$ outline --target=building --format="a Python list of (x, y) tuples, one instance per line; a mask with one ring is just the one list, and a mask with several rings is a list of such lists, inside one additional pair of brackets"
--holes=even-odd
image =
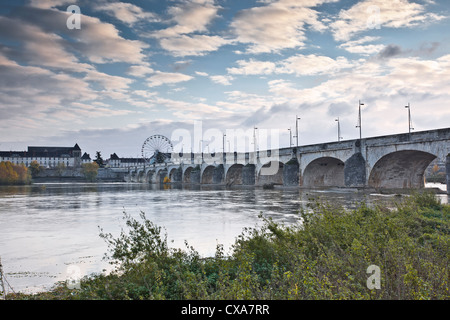
[(141, 166), (145, 163), (145, 159), (141, 158), (122, 158), (118, 157), (116, 153), (112, 153), (107, 161), (107, 163), (108, 167), (115, 168), (126, 168), (130, 167)]
[(81, 158), (81, 163), (83, 164), (87, 163), (91, 163), (92, 161), (90, 155), (85, 152)]
[(14, 164), (23, 164), (28, 167), (32, 161), (37, 161), (42, 166), (48, 168), (52, 168), (57, 166), (63, 164), (67, 167), (80, 167), (82, 162), (81, 150), (77, 143), (74, 147), (60, 147), (38, 146), (29, 146), (27, 151), (0, 151), (0, 161), (9, 161)]

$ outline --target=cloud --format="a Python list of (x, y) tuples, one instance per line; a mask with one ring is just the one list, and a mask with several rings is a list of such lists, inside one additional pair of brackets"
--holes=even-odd
[(177, 37), (184, 34), (188, 34), (196, 32), (203, 32), (208, 31), (207, 27), (213, 19), (217, 17), (217, 13), (220, 7), (213, 4), (213, 1), (204, 1), (186, 0), (178, 5), (167, 8), (170, 17), (165, 23), (175, 24), (167, 28), (156, 31), (152, 33), (153, 37), (160, 38)]
[(240, 60), (236, 61), (239, 67), (228, 68), (227, 70), (229, 74), (240, 75), (259, 75), (270, 74), (274, 72), (276, 68), (276, 64), (274, 62), (266, 61), (259, 61), (252, 59), (248, 60), (250, 61)]
[(98, 11), (103, 11), (114, 17), (119, 20), (131, 26), (140, 21), (144, 20), (148, 22), (158, 22), (159, 19), (155, 13), (150, 12), (146, 12), (141, 8), (135, 5), (130, 3), (118, 2), (103, 2), (96, 3), (93, 8)]
[[(145, 58), (143, 51), (150, 45), (138, 40), (131, 40), (121, 37), (118, 30), (113, 24), (103, 22), (97, 18), (81, 14), (80, 19), (82, 26), (80, 30), (75, 29), (71, 30), (67, 28), (66, 23), (69, 13), (55, 9), (45, 9), (25, 6), (11, 12), (10, 17), (1, 17), (5, 25), (0, 32), (6, 37), (20, 42), (27, 52), (26, 47), (35, 44), (34, 49), (38, 48), (40, 42), (40, 55), (42, 56), (45, 49), (53, 54), (54, 50), (68, 61), (71, 60), (76, 61), (75, 54), (85, 58), (90, 62), (99, 63), (122, 62), (140, 64)], [(62, 61), (58, 61), (62, 66), (66, 65)]]
[(189, 36), (187, 35), (175, 36), (177, 37), (163, 38), (159, 41), (162, 48), (168, 51), (174, 56), (201, 56), (207, 53), (218, 50), (218, 48), (226, 44), (230, 44), (230, 41), (218, 36), (196, 35)]
[(450, 55), (446, 55), (434, 60), (406, 57), (400, 58), (396, 56), (382, 62), (375, 60), (367, 60), (344, 74), (337, 75), (311, 88), (303, 88), (294, 82), (281, 79), (268, 81), (269, 91), (290, 105), (302, 106), (303, 110), (310, 109), (307, 113), (311, 115), (312, 124), (305, 124), (313, 130), (322, 119), (334, 120), (330, 116), (340, 116), (342, 121), (354, 126), (356, 122), (356, 107), (359, 99), (365, 103), (364, 112), (365, 122), (366, 133), (370, 131), (373, 135), (399, 131), (399, 120), (404, 118), (404, 105), (410, 102), (415, 106), (415, 117), (416, 129), (427, 125), (433, 126), (430, 121), (435, 113), (439, 111), (442, 123), (450, 121), (450, 112), (441, 106), (450, 99), (448, 88), (450, 84)]
[(350, 68), (354, 66), (354, 64), (350, 62), (344, 57), (338, 57), (335, 59), (326, 56), (314, 55), (316, 54), (304, 55), (300, 54), (288, 58), (281, 62), (282, 67), (276, 71), (279, 73), (293, 73), (298, 76), (319, 75), (326, 74), (330, 75), (340, 70)]
[(300, 48), (304, 46), (306, 39), (305, 31), (308, 27), (316, 31), (323, 31), (327, 27), (319, 20), (319, 12), (310, 8), (319, 5), (325, 2), (332, 2), (332, 0), (328, 1), (303, 1), (281, 0), (279, 1), (271, 1), (266, 5), (243, 10), (239, 12), (231, 23), (231, 27), (236, 37), (236, 41), (249, 45), (247, 52), (255, 54), (261, 53), (276, 52), (286, 49)]
[(218, 84), (221, 84), (226, 86), (231, 85), (231, 82), (234, 78), (232, 76), (222, 75), (213, 75), (215, 76), (210, 76), (210, 79), (214, 82)]
[(340, 70), (350, 68), (354, 66), (354, 63), (350, 62), (344, 57), (338, 57), (335, 59), (325, 56), (312, 54), (308, 55), (298, 54), (282, 60), (274, 62), (272, 61), (260, 61), (252, 59), (248, 61), (242, 60), (237, 60), (238, 67), (228, 68), (227, 70), (229, 74), (238, 75), (258, 75), (281, 74), (294, 74), (298, 76), (305, 76), (326, 74), (331, 75)]
[(386, 1), (382, 0), (367, 0), (358, 2), (349, 9), (339, 11), (338, 19), (330, 25), (333, 31), (334, 38), (338, 41), (348, 41), (357, 34), (371, 29), (388, 28), (397, 28), (417, 26), (417, 25), (440, 20), (445, 16), (427, 12), (426, 8), (426, 4), (417, 3), (406, 0)]
[(146, 35), (158, 39), (162, 48), (175, 56), (201, 56), (213, 51), (226, 44), (230, 43), (230, 41), (217, 35), (200, 34), (208, 32), (208, 27), (214, 19), (218, 17), (218, 10), (222, 7), (215, 5), (214, 1), (208, 1), (188, 0), (168, 8), (169, 18), (163, 22), (172, 26), (152, 32)]
[(343, 49), (351, 53), (365, 55), (371, 55), (379, 52), (385, 48), (385, 45), (381, 44), (366, 44), (380, 39), (380, 37), (366, 36), (359, 39), (351, 41), (348, 41), (340, 45), (339, 44), (339, 48)]
[(401, 55), (403, 52), (402, 48), (400, 46), (391, 44), (387, 46), (382, 50), (381, 50), (377, 56), (377, 58), (382, 59), (387, 59), (391, 58), (395, 56)]
[(148, 74), (150, 74), (154, 73), (154, 71), (148, 64), (145, 64), (141, 65), (134, 65), (129, 67), (127, 71), (127, 74), (137, 77), (144, 77)]
[(185, 74), (179, 73), (170, 73), (157, 71), (155, 74), (148, 78), (148, 86), (151, 87), (159, 86), (165, 84), (174, 84), (191, 80), (194, 78), (190, 76)]

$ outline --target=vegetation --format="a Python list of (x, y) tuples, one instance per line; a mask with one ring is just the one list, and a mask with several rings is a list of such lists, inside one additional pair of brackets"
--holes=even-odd
[(30, 164), (29, 169), (30, 167), (31, 175), (34, 179), (38, 174), (44, 170), (44, 166), (43, 168), (36, 160), (33, 160)]
[(67, 168), (65, 164), (62, 162), (60, 163), (58, 163), (56, 167), (55, 166), (56, 170), (56, 171), (59, 177), (62, 177), (63, 173), (65, 172)]
[[(222, 246), (218, 246), (214, 257), (203, 258), (186, 243), (186, 250), (170, 248), (165, 234), (141, 213), (139, 220), (125, 214), (128, 231), (122, 231), (118, 238), (101, 231), (101, 236), (109, 246), (108, 256), (116, 265), (116, 271), (108, 275), (92, 275), (83, 279), (79, 290), (70, 290), (62, 283), (50, 292), (32, 296), (24, 295), (9, 296), (18, 299), (449, 299), (450, 221), (450, 206), (441, 204), (432, 193), (418, 193), (396, 204), (394, 210), (383, 207), (370, 207), (362, 203), (356, 210), (348, 210), (325, 203), (316, 202), (308, 211), (299, 212), (301, 223), (284, 227), (265, 217), (263, 227), (247, 229), (237, 238), (230, 255), (226, 255)], [(381, 270), (380, 289), (368, 289), (367, 282), (370, 275), (366, 272), (370, 265), (377, 265)]]
[(87, 180), (92, 182), (95, 181), (98, 174), (99, 165), (95, 162), (91, 162), (93, 163), (86, 163), (82, 164), (82, 172), (84, 176), (86, 179)]
[(101, 152), (100, 151), (96, 151), (96, 159), (94, 161), (99, 167), (103, 168), (104, 166), (104, 161), (101, 155)]
[(8, 185), (27, 184), (31, 184), (31, 176), (27, 168), (22, 164), (18, 165), (14, 164), (9, 161), (2, 161), (0, 164), (0, 185)]

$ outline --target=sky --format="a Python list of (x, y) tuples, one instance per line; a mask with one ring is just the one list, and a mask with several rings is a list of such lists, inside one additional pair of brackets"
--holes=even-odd
[[(35, 0), (0, 0), (0, 150), (26, 150), (27, 146), (72, 146), (76, 143), (92, 157), (99, 150), (105, 159), (114, 152), (121, 157), (140, 157), (142, 143), (149, 137), (158, 134), (168, 137), (175, 146), (194, 149), (210, 147), (217, 151), (243, 151), (238, 139), (229, 142), (218, 138), (219, 133), (243, 132), (257, 135), (257, 148), (263, 149), (265, 137), (273, 135), (281, 148), (296, 143), (297, 124), (299, 145), (337, 141), (337, 118), (343, 140), (359, 138), (358, 108), (361, 101), (362, 129), (363, 138), (408, 132), (408, 111), (405, 107), (409, 103), (414, 131), (419, 131), (450, 127), (450, 1), (444, 0), (238, 0), (141, 0), (137, 1)], [(196, 129), (203, 141), (198, 147), (194, 138)], [(192, 135), (190, 143), (188, 137), (179, 138), (180, 131)], [(213, 139), (207, 131), (217, 133)]]

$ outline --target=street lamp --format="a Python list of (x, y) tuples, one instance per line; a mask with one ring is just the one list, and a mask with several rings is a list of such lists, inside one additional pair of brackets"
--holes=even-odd
[(358, 125), (355, 127), (360, 129), (359, 130), (360, 139), (362, 138), (361, 123), (362, 122), (361, 115), (361, 106), (362, 106), (365, 104), (360, 102), (362, 101), (359, 101), (359, 108), (358, 121)]
[(226, 134), (223, 134), (223, 153), (227, 152), (225, 150), (225, 142)]
[(256, 140), (256, 131), (258, 128), (254, 126), (254, 134), (253, 136), (254, 140), (253, 144), (254, 142), (254, 151), (256, 154), (257, 149)]
[(299, 144), (298, 139), (299, 139), (298, 126), (298, 120), (302, 119), (301, 118), (297, 116), (296, 117), (296, 137), (295, 135), (296, 139), (296, 145), (298, 149)]
[(292, 132), (291, 128), (288, 129), (290, 136), (290, 140), (289, 149), (292, 145)]
[(337, 121), (338, 138), (338, 141), (339, 143), (342, 138), (341, 135), (340, 126), (340, 122), (339, 117), (336, 119), (334, 120)]
[(415, 130), (414, 129), (412, 126), (411, 114), (410, 109), (410, 104), (409, 102), (407, 106), (404, 107), (408, 109), (408, 125), (409, 133), (411, 133), (411, 130)]

